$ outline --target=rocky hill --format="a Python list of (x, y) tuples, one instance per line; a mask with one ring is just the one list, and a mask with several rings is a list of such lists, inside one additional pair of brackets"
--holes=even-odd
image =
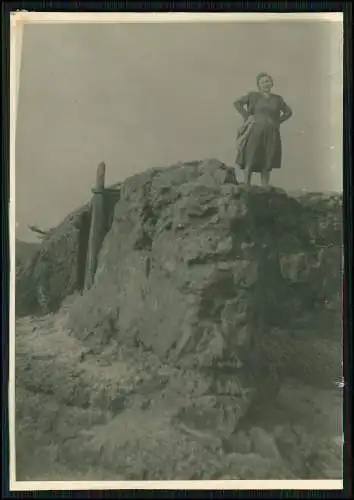
[(33, 256), (39, 248), (39, 244), (35, 242), (28, 242), (16, 239), (15, 243), (16, 263), (16, 267), (18, 271), (27, 265), (27, 263), (31, 260)]
[[(69, 215), (44, 243), (18, 279), (16, 293), (17, 326), (16, 339), (16, 395), (18, 479), (80, 479), (221, 479), (340, 478), (342, 474), (341, 394), (334, 383), (341, 379), (342, 342), (341, 325), (341, 195), (309, 193), (294, 197), (279, 189), (240, 186), (236, 184), (233, 170), (215, 159), (150, 170), (123, 181), (115, 197), (108, 200), (106, 232), (99, 258), (94, 287), (82, 293), (82, 283), (90, 210), (88, 205)], [(33, 453), (43, 468), (33, 468)]]

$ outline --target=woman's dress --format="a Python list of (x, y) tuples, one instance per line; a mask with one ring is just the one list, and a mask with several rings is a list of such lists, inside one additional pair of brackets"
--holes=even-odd
[(252, 92), (236, 101), (235, 106), (237, 110), (241, 113), (246, 121), (252, 114), (254, 121), (250, 127), (245, 125), (240, 129), (238, 147), (236, 162), (242, 169), (249, 168), (254, 172), (263, 172), (281, 168), (282, 152), (282, 147), (280, 133), (280, 126), (281, 116), (291, 114), (291, 110), (286, 104), (281, 96), (272, 94), (268, 97), (264, 97), (260, 92)]

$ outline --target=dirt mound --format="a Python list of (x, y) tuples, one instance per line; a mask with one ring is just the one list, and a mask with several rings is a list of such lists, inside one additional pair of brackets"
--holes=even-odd
[(39, 247), (39, 244), (34, 242), (27, 242), (20, 240), (16, 238), (15, 245), (15, 251), (16, 273), (16, 278), (22, 275), (24, 269), (35, 254)]
[[(86, 260), (87, 244), (89, 233), (91, 210), (91, 205), (87, 204), (71, 213), (60, 223), (58, 227), (53, 229), (48, 237), (44, 238), (42, 242), (36, 246), (36, 250), (21, 268), (16, 280), (16, 313), (17, 317), (33, 314), (45, 314), (58, 311), (64, 300), (73, 293), (83, 289)], [(105, 199), (106, 222), (104, 232), (107, 232), (110, 226), (114, 206), (119, 195), (119, 189), (115, 194), (113, 190)]]
[(32, 258), (32, 257), (38, 249), (39, 245), (39, 243), (35, 242), (28, 242), (17, 239), (16, 238), (15, 245), (16, 259), (23, 265)]
[(17, 480), (66, 480), (219, 479), (226, 477), (237, 479), (341, 478), (342, 474), (341, 417), (341, 393), (336, 388), (321, 390), (287, 379), (283, 380), (277, 397), (272, 404), (255, 407), (241, 427), (230, 432), (229, 421), (220, 422), (220, 412), (212, 413), (211, 408), (217, 409), (216, 400), (207, 393), (211, 383), (198, 372), (177, 368), (163, 362), (154, 354), (143, 349), (122, 347), (107, 348), (98, 356), (62, 326), (66, 321), (62, 313), (53, 317), (21, 319), (17, 324), (16, 355), (16, 423)]
[[(19, 319), (17, 338), (17, 382), (20, 388), (19, 398), (44, 397), (47, 417), (52, 426), (48, 433), (49, 442), (40, 445), (54, 453), (54, 461), (78, 467), (86, 475), (98, 464), (114, 478), (139, 479), (208, 479), (229, 476), (245, 479), (340, 476), (340, 458), (314, 458), (314, 447), (328, 447), (328, 441), (341, 435), (340, 424), (329, 431), (326, 423), (312, 445), (307, 437), (316, 411), (311, 398), (306, 407), (304, 421), (288, 401), (282, 410), (281, 403), (285, 380), (293, 380), (296, 388), (307, 386), (318, 394), (323, 390), (331, 399), (331, 416), (340, 407), (334, 383), (341, 378), (341, 196), (308, 193), (295, 199), (280, 189), (238, 186), (232, 169), (214, 159), (150, 170), (126, 180), (107, 210), (107, 232), (100, 252), (94, 286), (87, 292), (73, 296), (65, 310), (63, 300), (80, 288), (78, 275), (84, 249), (83, 224), (89, 225), (89, 206), (64, 221), (41, 248), (21, 279), (19, 302), (22, 311), (61, 311), (56, 315), (33, 320)], [(73, 418), (75, 433), (64, 439), (64, 429), (56, 415), (55, 405), (62, 407), (66, 419)], [(23, 442), (30, 441), (28, 428), (22, 424)], [(290, 458), (301, 441), (302, 448), (294, 462)], [(275, 408), (281, 416), (280, 420), (269, 416)], [(298, 415), (289, 429), (290, 414)], [(29, 288), (29, 299), (23, 294)]]

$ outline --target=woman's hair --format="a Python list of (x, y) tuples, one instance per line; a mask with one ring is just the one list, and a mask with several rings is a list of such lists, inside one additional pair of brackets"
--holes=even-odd
[(273, 86), (274, 82), (273, 78), (269, 75), (269, 74), (265, 72), (262, 72), (258, 74), (256, 78), (257, 85), (259, 88), (259, 83), (260, 79), (264, 77), (268, 77), (270, 80)]

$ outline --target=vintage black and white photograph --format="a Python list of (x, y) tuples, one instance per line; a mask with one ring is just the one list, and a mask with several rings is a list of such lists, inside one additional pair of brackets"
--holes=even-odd
[(20, 485), (80, 482), (130, 484), (131, 490), (146, 482), (183, 482), (183, 488), (208, 482), (252, 489), (252, 481), (279, 483), (308, 481), (318, 490), (322, 481), (331, 489), (343, 489), (343, 373), (342, 310), (343, 232), (342, 228), (343, 26), (341, 14), (164, 14), (96, 15), (19, 13), (12, 29), (17, 41), (16, 60), (11, 60), (13, 82), (11, 187), (13, 316), (10, 351), (10, 428), (12, 480)]

